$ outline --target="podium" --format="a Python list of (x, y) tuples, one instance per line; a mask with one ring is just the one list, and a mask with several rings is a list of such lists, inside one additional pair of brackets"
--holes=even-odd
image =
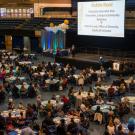
[(120, 62), (114, 62), (113, 65), (113, 70), (116, 71), (120, 71)]

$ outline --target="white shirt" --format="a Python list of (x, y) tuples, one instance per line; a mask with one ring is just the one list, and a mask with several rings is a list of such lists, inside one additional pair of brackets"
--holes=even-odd
[(25, 127), (27, 128), (22, 129), (21, 134), (22, 135), (34, 135), (34, 131), (29, 127)]

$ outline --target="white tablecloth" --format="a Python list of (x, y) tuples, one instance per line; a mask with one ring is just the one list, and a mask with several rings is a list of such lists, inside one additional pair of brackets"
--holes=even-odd
[(24, 56), (35, 56), (35, 54), (24, 54)]
[(128, 101), (130, 103), (135, 103), (135, 96), (128, 96), (121, 98), (122, 103), (124, 101)]
[[(17, 77), (13, 76), (5, 79), (7, 80), (5, 81), (15, 81), (17, 78)], [(24, 80), (27, 78), (23, 77), (18, 77), (19, 78), (17, 79)]]
[(56, 79), (50, 80), (52, 79), (48, 79), (44, 81), (48, 84), (55, 84), (59, 82), (60, 81)]
[[(131, 82), (131, 80), (125, 80), (125, 82), (129, 85)], [(133, 80), (134, 82), (135, 84), (135, 80)]]
[[(88, 96), (88, 92), (81, 92), (81, 96), (84, 98), (87, 98)], [(90, 95), (93, 99), (95, 97), (95, 93), (90, 93)], [(77, 96), (79, 92), (75, 92), (74, 95), (74, 96), (78, 97)]]
[(21, 65), (26, 64), (24, 65), (32, 64), (32, 62), (30, 61), (22, 61), (18, 63)]
[[(22, 86), (23, 85), (16, 85), (16, 87), (20, 90)], [(24, 86), (27, 90), (29, 86), (30, 85), (26, 84)]]
[[(108, 90), (110, 87), (110, 85), (104, 85), (100, 86), (94, 87), (94, 89), (97, 89), (108, 92)], [(117, 91), (117, 87), (115, 86), (113, 86), (114, 90)]]
[(105, 76), (106, 74), (106, 72), (104, 71), (101, 72), (101, 70), (97, 70), (96, 73), (98, 76)]
[(20, 117), (20, 112), (23, 112), (23, 116), (25, 117), (26, 111), (25, 110), (15, 109), (13, 110), (2, 111), (1, 114), (3, 117), (8, 117), (9, 115), (10, 112), (11, 114), (12, 119), (13, 118)]
[(67, 126), (68, 125), (69, 125), (71, 121), (71, 118), (73, 118), (75, 123), (79, 123), (80, 121), (80, 120), (77, 116), (69, 115), (65, 115), (65, 117), (60, 118), (62, 117), (55, 117), (53, 120), (56, 125), (59, 125), (60, 124), (60, 120), (63, 119), (65, 120)]
[(104, 105), (96, 105), (92, 106), (91, 110), (92, 109), (94, 111), (96, 111), (97, 107), (98, 106), (100, 106), (100, 110), (104, 113), (109, 112), (110, 107), (110, 105), (113, 111), (115, 108), (116, 107), (112, 105), (102, 104)]
[[(60, 101), (61, 102), (56, 103), (56, 100), (50, 100), (51, 103), (54, 107), (58, 105), (62, 107), (64, 104), (64, 103)], [(47, 105), (48, 101), (47, 99), (46, 101), (42, 101), (41, 104), (41, 105), (45, 107)]]

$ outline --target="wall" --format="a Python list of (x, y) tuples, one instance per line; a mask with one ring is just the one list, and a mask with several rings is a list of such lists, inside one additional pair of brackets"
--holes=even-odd
[(135, 11), (126, 11), (126, 17), (133, 18), (135, 18)]
[[(71, 2), (71, 0), (39, 0), (39, 2), (48, 3), (52, 3), (63, 4), (61, 3), (66, 4), (70, 4)], [(38, 0), (35, 1), (38, 2)]]
[(77, 49), (82, 50), (87, 50), (91, 48), (106, 48), (111, 50), (112, 49), (116, 49), (122, 51), (122, 50), (125, 51), (135, 51), (135, 30), (126, 30), (125, 33), (125, 37), (123, 38), (107, 37), (90, 36), (79, 36), (77, 35), (77, 31), (69, 30), (68, 30), (66, 34), (66, 46), (67, 48), (72, 46), (73, 43), (75, 45)]
[(12, 51), (12, 36), (8, 35), (5, 35), (5, 41), (6, 49)]
[(45, 8), (46, 7), (71, 7), (71, 3), (69, 4), (70, 3), (66, 4), (68, 3), (60, 4), (57, 3), (57, 4), (52, 3), (54, 4), (50, 3), (35, 3), (34, 6), (34, 17), (43, 17), (41, 13), (41, 9)]
[(38, 2), (45, 3), (58, 3), (56, 4), (63, 3), (68, 3), (66, 4), (71, 3), (71, 0), (0, 0), (0, 3), (4, 4), (7, 3), (16, 3), (14, 4), (19, 3), (40, 3)]

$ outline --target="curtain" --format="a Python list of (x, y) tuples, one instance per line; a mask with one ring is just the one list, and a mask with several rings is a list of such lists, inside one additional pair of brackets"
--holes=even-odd
[(17, 48), (22, 50), (24, 47), (24, 40), (23, 36), (12, 36), (12, 46), (13, 48)]
[(39, 52), (40, 48), (39, 47), (39, 41), (37, 37), (30, 37), (31, 47), (31, 51), (35, 52)]
[(6, 48), (5, 43), (5, 36), (0, 36), (0, 49), (5, 49)]

